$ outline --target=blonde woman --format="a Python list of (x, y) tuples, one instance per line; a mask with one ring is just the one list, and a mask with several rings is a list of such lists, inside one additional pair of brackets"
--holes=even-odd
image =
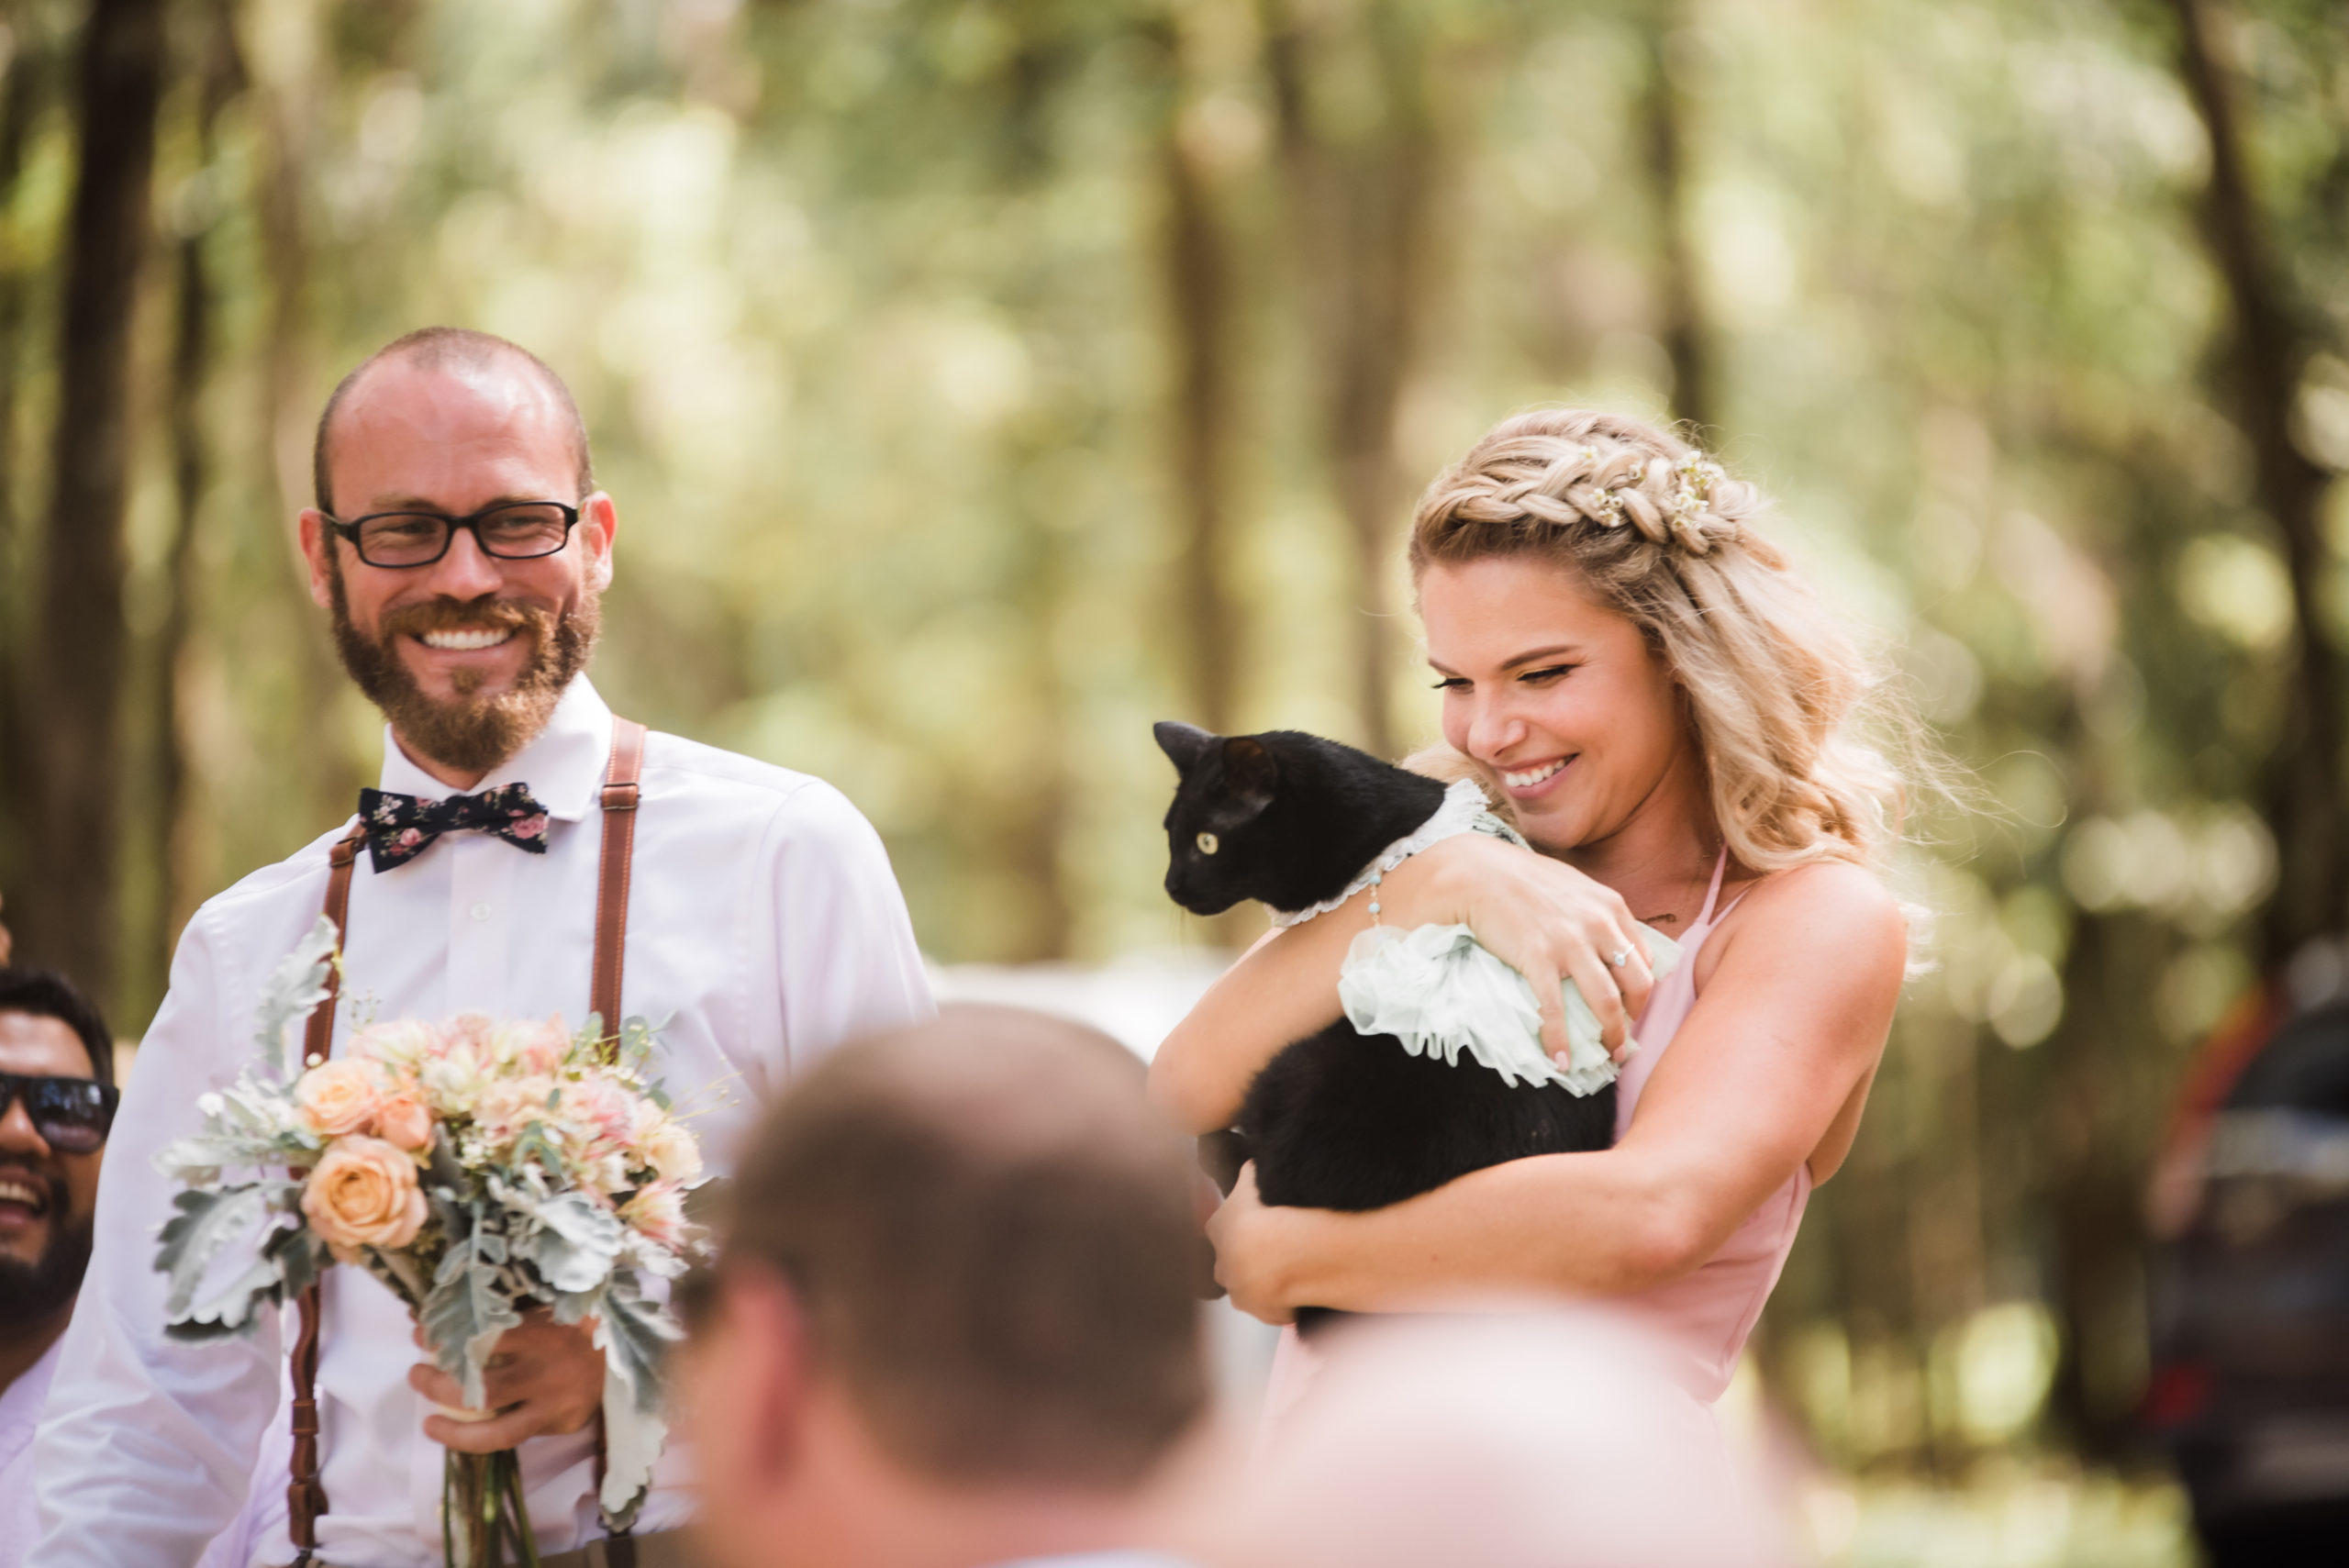
[[(1529, 1158), (1479, 1171), (1392, 1207), (1359, 1214), (1263, 1206), (1248, 1174), (1211, 1223), (1219, 1275), (1241, 1308), (1276, 1324), (1305, 1305), (1378, 1312), (1474, 1294), (1611, 1296), (1666, 1339), (1687, 1391), (1717, 1399), (1781, 1269), (1812, 1186), (1832, 1175), (1850, 1150), (1905, 973), (1905, 919), (1875, 869), (1897, 836), (1899, 777), (1848, 732), (1874, 673), (1753, 528), (1761, 497), (1669, 434), (1615, 415), (1548, 411), (1507, 420), (1429, 488), (1416, 514), (1409, 556), (1449, 744), (1541, 853), (1478, 834), (1447, 839), (1387, 873), (1380, 895), (1387, 925), (1465, 923), (1545, 998), (1545, 1044), (1564, 1046), (1558, 977), (1571, 976), (1622, 1061), (1615, 1146), (1602, 1151)], [(1362, 897), (1263, 941), (1221, 979), (1159, 1051), (1152, 1090), (1190, 1129), (1230, 1126), (1254, 1073), (1284, 1045), (1340, 1018), (1339, 965), (1370, 917)], [(1633, 924), (1643, 921), (1681, 943), (1682, 962), (1659, 982), (1651, 976)], [(1303, 1365), (1290, 1334), (1274, 1399)]]

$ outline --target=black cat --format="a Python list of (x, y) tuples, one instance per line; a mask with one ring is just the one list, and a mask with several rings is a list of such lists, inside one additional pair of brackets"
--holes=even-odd
[[(1613, 1141), (1615, 1087), (1580, 1097), (1555, 1083), (1513, 1085), (1464, 1052), (1456, 1065), (1408, 1051), (1393, 1035), (1363, 1035), (1343, 1020), (1280, 1050), (1251, 1084), (1234, 1133), (1202, 1140), (1202, 1162), (1228, 1193), (1242, 1160), (1254, 1159), (1259, 1194), (1265, 1204), (1359, 1211), (1382, 1207), (1439, 1186), (1470, 1171), (1531, 1155), (1603, 1149)], [(1185, 909), (1213, 916), (1249, 897), (1283, 911), (1301, 910), (1339, 894), (1386, 847), (1414, 831), (1442, 806), (1444, 785), (1330, 740), (1290, 730), (1226, 738), (1182, 723), (1160, 722), (1153, 732), (1182, 775), (1165, 820), (1171, 851), (1165, 890)]]

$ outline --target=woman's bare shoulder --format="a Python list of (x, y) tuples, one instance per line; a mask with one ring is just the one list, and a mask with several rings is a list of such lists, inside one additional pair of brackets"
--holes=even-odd
[(1817, 862), (1759, 878), (1722, 923), (1721, 942), (1707, 945), (1719, 952), (1717, 962), (1726, 962), (1734, 948), (1768, 962), (1794, 953), (1814, 955), (1826, 951), (1878, 960), (1897, 974), (1906, 969), (1908, 918), (1898, 899), (1873, 870), (1849, 861)]

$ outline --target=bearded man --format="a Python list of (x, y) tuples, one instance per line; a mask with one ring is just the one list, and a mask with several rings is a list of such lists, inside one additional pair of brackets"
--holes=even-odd
[[(381, 789), (362, 792), (360, 818), (209, 901), (190, 922), (122, 1109), (98, 1196), (98, 1242), (40, 1433), (41, 1568), (184, 1568), (237, 1508), (263, 1436), (306, 1408), (304, 1379), (284, 1373), (293, 1313), (248, 1338), (191, 1345), (165, 1338), (164, 1285), (151, 1255), (173, 1194), (147, 1157), (197, 1127), (197, 1096), (228, 1083), (250, 1053), (253, 1005), (272, 967), (339, 898), (344, 959), (336, 1042), (362, 1018), (614, 1016), (664, 1020), (662, 1073), (680, 1095), (719, 1085), (723, 1102), (696, 1122), (710, 1168), (722, 1173), (760, 1099), (845, 1037), (929, 1018), (932, 1009), (905, 908), (878, 838), (843, 797), (818, 781), (618, 720), (584, 677), (619, 522), (612, 497), (595, 489), (584, 427), (561, 379), (524, 349), (479, 332), (429, 328), (382, 349), (335, 389), (317, 427), (315, 505), (299, 517), (313, 597), (328, 611), (346, 669), (387, 718)], [(541, 1553), (606, 1559), (596, 1495), (603, 1362), (586, 1329), (533, 1318), (501, 1341), (486, 1385), (491, 1418), (467, 1424), (432, 1410), (463, 1404), (454, 1381), (417, 1356), (406, 1307), (360, 1269), (335, 1269), (317, 1301), (317, 1473), (292, 1495), (286, 1527), (259, 1547), (258, 1562), (328, 1562), (339, 1568), (426, 1568), (441, 1561), (441, 1449), (518, 1450), (527, 1507)], [(689, 1511), (687, 1454), (664, 1454), (629, 1543), (608, 1548), (611, 1561), (661, 1562)]]

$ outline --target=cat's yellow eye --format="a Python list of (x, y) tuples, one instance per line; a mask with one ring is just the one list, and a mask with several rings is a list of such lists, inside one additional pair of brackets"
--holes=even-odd
[(1217, 853), (1219, 848), (1219, 840), (1217, 835), (1211, 832), (1202, 832), (1197, 835), (1196, 843), (1201, 852), (1209, 855)]

